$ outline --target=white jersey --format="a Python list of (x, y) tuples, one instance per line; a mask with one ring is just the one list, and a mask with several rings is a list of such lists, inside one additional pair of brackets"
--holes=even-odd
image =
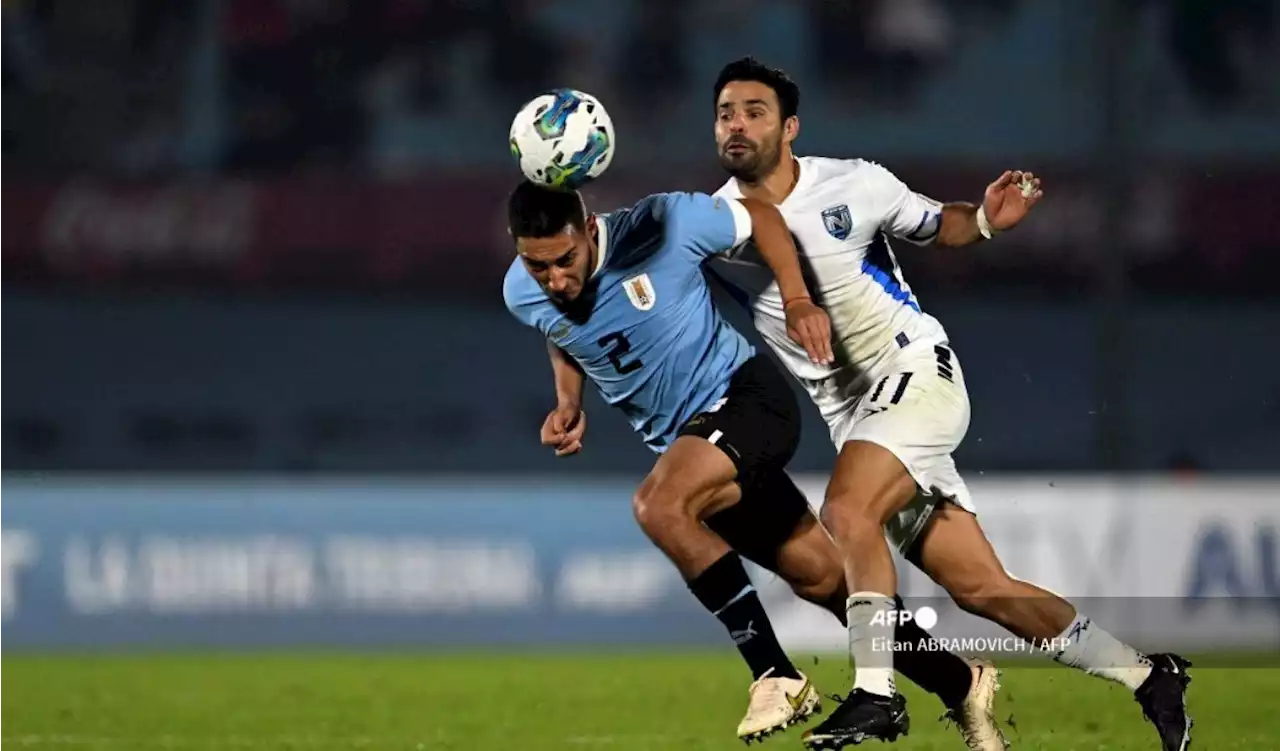
[[(831, 318), (838, 362), (830, 366), (811, 363), (804, 350), (786, 335), (785, 316), (778, 286), (757, 250), (749, 244), (736, 253), (715, 259), (709, 264), (714, 274), (739, 296), (754, 299), (752, 305), (756, 328), (794, 376), (807, 381), (825, 380), (840, 371), (841, 381), (853, 377), (862, 392), (891, 364), (897, 352), (911, 344), (944, 344), (948, 336), (939, 321), (924, 312), (901, 274), (888, 240), (890, 236), (921, 245), (934, 241), (941, 224), (941, 203), (914, 192), (888, 170), (871, 161), (799, 157), (799, 177), (790, 195), (778, 207), (797, 242), (809, 285)], [(715, 195), (734, 199), (743, 196), (732, 178)]]
[[(831, 318), (837, 363), (816, 366), (788, 336), (778, 285), (756, 250), (748, 244), (734, 254), (711, 261), (707, 268), (752, 307), (757, 330), (811, 397), (828, 426), (837, 451), (850, 440), (875, 443), (896, 455), (922, 492), (885, 525), (886, 534), (905, 555), (942, 497), (973, 513), (973, 503), (951, 455), (969, 429), (970, 409), (962, 372), (941, 323), (923, 311), (900, 271), (888, 240), (890, 236), (920, 245), (933, 242), (941, 228), (940, 203), (914, 192), (882, 166), (869, 161), (803, 157), (795, 189), (778, 208), (797, 242), (809, 286)], [(715, 194), (732, 199), (742, 195), (732, 179)]]

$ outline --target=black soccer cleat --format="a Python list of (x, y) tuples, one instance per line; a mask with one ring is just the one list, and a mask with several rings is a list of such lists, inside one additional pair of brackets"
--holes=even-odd
[(1145, 716), (1156, 728), (1161, 740), (1163, 751), (1185, 751), (1191, 746), (1191, 729), (1194, 722), (1186, 710), (1186, 691), (1191, 679), (1186, 670), (1191, 666), (1191, 662), (1180, 656), (1172, 654), (1157, 654), (1147, 656), (1152, 663), (1152, 672), (1135, 692), (1135, 698), (1141, 706)]
[(879, 739), (889, 743), (908, 733), (909, 723), (905, 699), (900, 693), (888, 698), (859, 689), (854, 689), (831, 713), (824, 721), (803, 735), (803, 744), (810, 749), (839, 749), (871, 739)]

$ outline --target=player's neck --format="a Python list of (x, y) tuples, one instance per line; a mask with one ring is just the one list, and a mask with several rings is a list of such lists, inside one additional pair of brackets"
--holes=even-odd
[(775, 204), (781, 204), (793, 191), (799, 179), (800, 167), (798, 160), (791, 154), (787, 154), (773, 171), (756, 181), (750, 182), (739, 179), (737, 183), (740, 191), (744, 197), (751, 198)]

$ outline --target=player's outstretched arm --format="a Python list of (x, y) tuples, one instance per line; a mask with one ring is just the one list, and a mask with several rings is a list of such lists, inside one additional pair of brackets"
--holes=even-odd
[(981, 205), (962, 202), (943, 204), (940, 226), (936, 240), (937, 244), (950, 247), (961, 247), (985, 238), (989, 239), (999, 232), (1010, 229), (1018, 224), (1043, 195), (1040, 179), (1032, 173), (1019, 170), (1010, 170), (1005, 172), (987, 188)]
[(756, 199), (739, 199), (752, 218), (752, 239), (761, 256), (773, 273), (778, 283), (786, 312), (789, 336), (804, 348), (815, 363), (826, 364), (834, 361), (829, 316), (813, 302), (802, 273), (798, 253), (792, 235), (779, 211), (772, 205)]
[(747, 210), (751, 218), (751, 236), (761, 255), (775, 276), (783, 300), (804, 299), (810, 301), (811, 297), (802, 274), (798, 253), (792, 237), (781, 215), (775, 207), (757, 199), (743, 198), (738, 200)]
[(541, 430), (541, 443), (555, 447), (557, 456), (566, 456), (580, 451), (586, 427), (586, 417), (581, 408), (585, 374), (579, 365), (552, 342), (547, 341), (548, 351), (551, 361), (555, 385), (557, 404), (545, 420)]

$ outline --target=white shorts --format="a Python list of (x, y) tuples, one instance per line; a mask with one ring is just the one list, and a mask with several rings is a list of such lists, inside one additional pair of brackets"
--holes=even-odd
[(827, 423), (837, 451), (848, 441), (866, 441), (884, 447), (898, 458), (916, 482), (920, 493), (884, 527), (887, 538), (905, 555), (942, 497), (972, 513), (976, 513), (967, 487), (958, 473), (952, 454), (964, 438), (970, 422), (970, 404), (959, 363), (947, 344), (921, 342), (907, 345), (864, 393), (839, 375), (805, 385)]

